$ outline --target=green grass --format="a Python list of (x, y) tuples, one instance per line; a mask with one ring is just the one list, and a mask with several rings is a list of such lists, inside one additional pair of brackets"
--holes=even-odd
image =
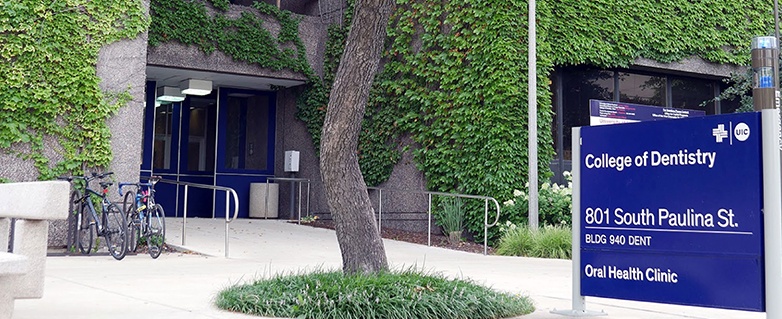
[(499, 255), (520, 256), (548, 258), (567, 259), (571, 259), (572, 237), (572, 233), (570, 227), (562, 226), (546, 226), (533, 231), (526, 227), (517, 227), (506, 232), (502, 237), (495, 252)]
[(517, 316), (530, 313), (535, 309), (530, 298), (495, 291), (465, 280), (452, 280), (439, 275), (425, 274), (412, 270), (394, 272), (386, 272), (376, 275), (346, 275), (338, 271), (317, 271), (307, 274), (279, 276), (266, 280), (260, 280), (250, 284), (230, 287), (220, 292), (216, 299), (217, 306), (226, 310), (262, 316), (317, 319), (326, 318), (362, 319), (381, 318), (389, 319), (440, 318), (499, 318)]

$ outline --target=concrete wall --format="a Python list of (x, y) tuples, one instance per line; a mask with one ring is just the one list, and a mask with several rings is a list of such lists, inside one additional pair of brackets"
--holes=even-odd
[[(115, 172), (115, 178), (116, 182), (133, 181), (138, 181), (141, 161), (141, 153), (143, 141), (142, 133), (146, 75), (147, 34), (145, 33), (136, 38), (123, 40), (108, 45), (100, 49), (97, 67), (97, 74), (101, 79), (100, 88), (107, 92), (122, 92), (128, 89), (133, 98), (113, 116), (107, 121), (111, 132), (111, 147), (113, 159), (108, 170)], [(50, 224), (48, 246), (66, 246), (68, 238), (68, 221), (57, 221)], [(109, 196), (113, 200), (118, 200), (116, 185), (110, 190)], [(149, 9), (149, 1), (144, 1), (145, 7)]]
[[(216, 51), (208, 55), (204, 54), (202, 50), (195, 46), (188, 46), (175, 42), (166, 42), (154, 47), (148, 47), (147, 64), (166, 67), (227, 73), (265, 77), (299, 80), (303, 81), (307, 80), (306, 75), (288, 70), (281, 70), (277, 71), (260, 67), (255, 64), (237, 61), (220, 51)], [(327, 32), (327, 27), (321, 23), (319, 18), (310, 16), (298, 16), (301, 20), (299, 24), (300, 37), (305, 47), (308, 61), (318, 74), (322, 73), (323, 57), (325, 50), (325, 43)], [(280, 26), (275, 19), (265, 18), (263, 24), (275, 38), (280, 31)], [(231, 18), (238, 18), (242, 12), (248, 10), (247, 7), (232, 5), (230, 9), (225, 15)]]

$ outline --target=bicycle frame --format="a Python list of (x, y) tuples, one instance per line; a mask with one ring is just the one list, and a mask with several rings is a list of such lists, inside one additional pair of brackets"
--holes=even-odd
[(87, 186), (84, 190), (85, 192), (81, 200), (85, 202), (90, 211), (90, 213), (94, 221), (95, 219), (98, 235), (99, 235), (103, 232), (104, 226), (104, 221), (98, 216), (97, 211), (91, 199), (95, 196), (101, 198), (101, 204), (102, 212), (107, 210), (109, 205), (111, 204), (107, 197), (107, 188), (103, 189), (102, 193), (99, 193), (92, 189)]

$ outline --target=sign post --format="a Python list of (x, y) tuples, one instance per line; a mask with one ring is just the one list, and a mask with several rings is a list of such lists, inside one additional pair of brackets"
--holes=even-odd
[(753, 106), (755, 111), (761, 112), (763, 124), (763, 140), (764, 204), (765, 242), (766, 311), (768, 319), (777, 319), (782, 318), (782, 305), (778, 301), (782, 296), (782, 181), (780, 165), (780, 151), (782, 151), (780, 135), (782, 131), (780, 121), (778, 78), (778, 46), (776, 37), (757, 37), (752, 39), (751, 52), (753, 75)]

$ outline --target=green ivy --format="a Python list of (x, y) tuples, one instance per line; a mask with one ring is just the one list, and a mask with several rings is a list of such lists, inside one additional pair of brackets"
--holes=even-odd
[(229, 8), (227, 1), (209, 0), (218, 13), (210, 14), (205, 2), (188, 0), (152, 0), (150, 6), (152, 18), (149, 35), (149, 45), (156, 46), (169, 41), (176, 41), (183, 44), (197, 46), (208, 55), (217, 49), (238, 61), (243, 61), (274, 70), (288, 69), (312, 77), (313, 72), (307, 61), (303, 43), (298, 36), (298, 28), (299, 20), (293, 17), (289, 11), (284, 11), (263, 2), (255, 2), (253, 6), (259, 13), (276, 19), (280, 26), (280, 32), (275, 36), (265, 28), (265, 23), (261, 15), (245, 10), (236, 18), (231, 18), (224, 14)]
[[(399, 0), (390, 25), (385, 67), (375, 84), (378, 88), (374, 106), (367, 109), (367, 117), (379, 122), (387, 121), (382, 130), (394, 130), (390, 136), (409, 135), (415, 142), (416, 163), (425, 176), (430, 190), (492, 196), (502, 201), (513, 199), (512, 189), (522, 189), (528, 178), (527, 133), (527, 3), (510, 1), (488, 5), (484, 1), (466, 0), (435, 1), (431, 0)], [(540, 182), (545, 182), (550, 173), (548, 165), (554, 155), (551, 128), (553, 118), (549, 77), (556, 66), (587, 64), (605, 68), (626, 67), (640, 57), (671, 63), (695, 55), (714, 63), (747, 64), (749, 60), (749, 41), (752, 36), (768, 34), (773, 23), (770, 1), (755, 0), (738, 2), (674, 0), (655, 1), (629, 0), (582, 0), (578, 1), (537, 1), (538, 137)], [(483, 206), (473, 203), (467, 218), (467, 228), (475, 234), (483, 235)]]
[[(522, 189), (528, 180), (527, 81), (527, 3), (510, 1), (494, 3), (478, 0), (399, 0), (391, 19), (381, 73), (377, 75), (366, 111), (358, 152), (363, 175), (370, 186), (386, 181), (404, 149), (413, 149), (417, 166), (425, 175), (428, 190), (493, 196), (501, 201), (513, 198), (512, 189)], [(607, 68), (626, 67), (641, 57), (663, 62), (673, 62), (695, 55), (711, 62), (745, 65), (749, 62), (749, 41), (752, 36), (768, 34), (772, 26), (771, 0), (751, 0), (738, 2), (673, 0), (593, 0), (561, 1), (537, 1), (538, 164), (541, 184), (551, 175), (547, 165), (554, 156), (551, 126), (553, 119), (549, 78), (555, 67), (586, 64)], [(322, 81), (311, 73), (297, 35), (297, 22), (287, 13), (259, 2), (256, 7), (260, 12), (277, 18), (283, 28), (276, 39), (264, 30), (263, 21), (248, 12), (233, 21), (221, 15), (209, 16), (202, 2), (181, 0), (152, 0), (153, 21), (150, 44), (173, 40), (200, 47), (207, 53), (220, 49), (236, 59), (275, 69), (289, 69), (306, 74), (311, 80), (299, 99), (297, 116), (305, 122), (317, 149), (331, 84), (342, 53), (348, 27), (330, 26)], [(483, 209), (471, 204), (465, 225), (472, 233), (482, 235)], [(218, 11), (229, 8), (226, 0), (207, 0)], [(348, 10), (342, 25), (349, 26), (353, 14)], [(411, 138), (415, 145), (402, 145), (400, 139)]]
[[(96, 73), (98, 53), (101, 47), (121, 39), (134, 38), (147, 29), (148, 21), (143, 1), (88, 1), (80, 0), (43, 2), (31, 0), (0, 1), (0, 75), (0, 126), (0, 150), (33, 161), (42, 181), (67, 172), (80, 173), (86, 167), (106, 166), (111, 162), (110, 133), (106, 120), (132, 98), (128, 92), (103, 92), (99, 86), (100, 80)], [(59, 146), (53, 149), (55, 160), (43, 154), (47, 140), (57, 141)]]

